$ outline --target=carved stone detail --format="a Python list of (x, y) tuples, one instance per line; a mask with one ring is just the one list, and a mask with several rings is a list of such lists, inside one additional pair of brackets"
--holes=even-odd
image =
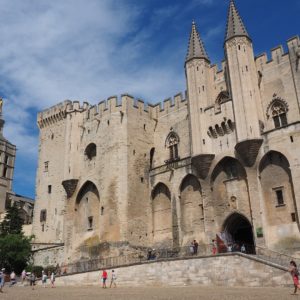
[(67, 196), (67, 198), (70, 198), (74, 193), (78, 183), (78, 180), (76, 179), (71, 179), (67, 180), (64, 180), (62, 183), (63, 186), (66, 192)]
[(237, 152), (247, 167), (251, 167), (253, 166), (255, 162), (261, 146), (263, 142), (263, 139), (250, 139), (238, 143), (235, 147), (236, 152)]

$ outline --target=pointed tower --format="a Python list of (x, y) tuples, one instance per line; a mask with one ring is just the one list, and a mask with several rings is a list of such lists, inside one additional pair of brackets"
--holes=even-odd
[(193, 22), (189, 41), (188, 50), (185, 63), (186, 77), (187, 82), (188, 102), (191, 133), (192, 147), (192, 156), (207, 152), (207, 147), (209, 140), (205, 141), (206, 135), (205, 136), (206, 129), (204, 121), (204, 108), (207, 107), (209, 94), (208, 83), (210, 67), (210, 62), (203, 43), (197, 30), (195, 22)]
[(236, 125), (237, 137), (237, 144), (235, 148), (242, 158), (246, 165), (250, 166), (254, 164), (257, 155), (261, 145), (262, 141), (260, 134), (260, 130), (259, 123), (261, 111), (260, 109), (261, 103), (260, 93), (258, 87), (258, 77), (254, 57), (252, 42), (250, 38), (233, 0), (231, 0), (229, 7), (227, 25), (224, 48), (225, 48), (225, 54), (228, 70), (228, 84), (233, 104)]
[(210, 62), (203, 43), (197, 30), (195, 22), (193, 22), (189, 42), (188, 50), (186, 58), (185, 66), (187, 86), (190, 129), (191, 147), (192, 163), (198, 171), (200, 177), (205, 178), (209, 170), (209, 168), (214, 157), (211, 153), (212, 152), (211, 145), (211, 140), (207, 136), (207, 127), (205, 117), (204, 110), (208, 105), (211, 92), (210, 75)]

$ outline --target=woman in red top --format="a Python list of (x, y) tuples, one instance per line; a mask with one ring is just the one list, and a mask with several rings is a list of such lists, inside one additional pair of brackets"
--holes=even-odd
[(107, 276), (107, 271), (104, 269), (102, 272), (102, 288), (106, 288), (106, 282), (108, 275)]
[(300, 290), (299, 279), (299, 272), (297, 268), (297, 266), (295, 262), (296, 261), (291, 261), (290, 264), (289, 272), (291, 273), (293, 279), (294, 287), (295, 287), (293, 295), (294, 294), (296, 294), (297, 290), (298, 287)]

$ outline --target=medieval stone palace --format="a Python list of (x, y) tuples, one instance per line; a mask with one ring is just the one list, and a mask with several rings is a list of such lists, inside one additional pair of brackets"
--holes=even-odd
[(120, 98), (112, 97), (96, 105), (67, 100), (39, 113), (37, 122), (40, 130), (40, 138), (33, 231), (35, 242), (47, 245), (57, 243), (61, 248), (55, 255), (56, 262), (71, 262), (79, 259), (89, 247), (98, 245), (107, 255), (117, 254), (119, 248), (136, 249), (146, 247), (171, 247), (188, 245), (194, 238), (201, 244), (208, 244), (218, 236), (225, 244), (235, 242), (271, 248), (291, 248), (300, 239), (299, 228), (300, 194), (300, 37), (288, 39), (286, 54), (281, 46), (271, 49), (271, 58), (264, 54), (254, 57), (253, 44), (234, 2), (230, 2), (224, 45), (225, 58), (220, 71), (210, 60), (196, 27), (193, 22), (185, 64), (187, 90), (185, 95), (178, 94), (160, 104), (150, 105), (125, 93)]

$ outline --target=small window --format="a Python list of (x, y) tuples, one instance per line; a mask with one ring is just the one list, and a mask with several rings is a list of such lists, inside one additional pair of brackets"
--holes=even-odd
[(88, 145), (85, 150), (85, 154), (88, 159), (91, 160), (95, 157), (96, 157), (97, 152), (96, 148), (96, 144), (92, 143)]
[(104, 207), (102, 205), (101, 210), (101, 215), (105, 214), (104, 213)]
[(48, 194), (51, 194), (52, 190), (52, 186), (50, 185), (48, 185)]
[(291, 213), (291, 216), (292, 222), (296, 222), (296, 214), (295, 213)]
[(42, 232), (44, 232), (45, 226), (46, 225), (42, 224)]
[(47, 211), (48, 210), (44, 209), (40, 211), (40, 222), (46, 222), (47, 215)]
[(4, 165), (2, 177), (7, 177), (7, 167), (5, 166)]
[(284, 200), (283, 188), (277, 188), (279, 189), (274, 189), (275, 194), (276, 196), (277, 206), (281, 206), (285, 205)]
[(49, 161), (45, 161), (47, 162), (44, 162), (44, 172), (48, 172), (49, 166)]
[(150, 169), (152, 169), (153, 165), (154, 156), (155, 152), (155, 148), (151, 148), (150, 153)]
[(5, 158), (5, 164), (8, 164), (9, 160), (9, 156), (6, 155)]
[(144, 182), (144, 178), (142, 177), (140, 177), (141, 184), (142, 183)]
[(93, 217), (91, 216), (89, 217), (88, 218), (88, 230), (92, 230), (93, 228)]

